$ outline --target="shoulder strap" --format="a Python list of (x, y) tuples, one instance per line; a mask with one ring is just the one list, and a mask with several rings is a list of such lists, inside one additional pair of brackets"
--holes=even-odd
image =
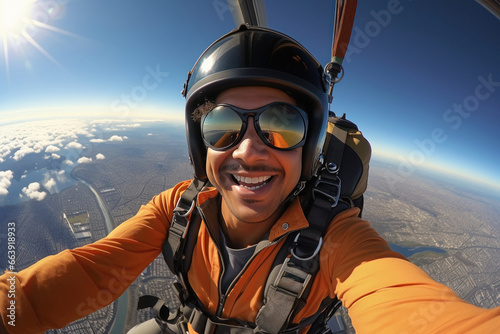
[(181, 196), (173, 212), (173, 218), (170, 227), (167, 239), (163, 246), (163, 252), (164, 258), (169, 268), (174, 274), (178, 275), (181, 270), (183, 253), (186, 241), (185, 234), (190, 221), (190, 216), (195, 210), (197, 194), (207, 185), (208, 180), (200, 180), (195, 178)]
[(194, 247), (194, 241), (190, 242), (199, 229), (201, 219), (195, 207), (198, 193), (208, 184), (208, 180), (200, 180), (195, 178), (181, 195), (174, 210), (167, 238), (163, 245), (163, 254), (165, 261), (171, 272), (175, 274), (180, 280), (180, 282), (175, 282), (174, 286), (177, 296), (181, 303), (181, 308), (170, 310), (164, 301), (155, 296), (146, 295), (140, 297), (137, 308), (140, 309), (153, 307), (157, 312), (157, 317), (162, 320), (163, 325), (169, 329), (169, 332), (176, 333), (185, 333), (187, 330), (185, 317), (181, 309), (193, 310), (197, 307), (191, 301), (192, 293), (190, 293), (183, 276), (189, 267), (191, 262), (191, 256), (184, 256), (185, 252), (192, 252)]
[[(337, 128), (335, 135), (340, 140), (334, 145), (329, 145), (326, 152), (324, 165), (309, 189), (312, 199), (308, 204), (305, 211), (309, 226), (296, 235), (292, 244), (289, 248), (290, 256), (285, 259), (275, 280), (267, 283), (271, 285), (266, 288), (267, 292), (264, 305), (259, 312), (256, 319), (256, 332), (273, 333), (280, 333), (290, 327), (293, 317), (305, 304), (311, 286), (319, 267), (319, 254), (323, 244), (323, 238), (330, 223), (338, 213), (353, 205), (340, 199), (341, 189), (341, 181), (338, 175), (348, 131)], [(330, 304), (337, 302), (332, 300)]]

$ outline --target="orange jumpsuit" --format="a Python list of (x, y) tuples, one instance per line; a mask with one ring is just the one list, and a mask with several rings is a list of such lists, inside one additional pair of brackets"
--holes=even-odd
[[(497, 333), (500, 329), (500, 307), (489, 310), (479, 308), (462, 301), (452, 290), (436, 282), (420, 269), (392, 250), (367, 222), (357, 217), (358, 209), (354, 208), (343, 212), (334, 219), (326, 234), (320, 258), (321, 266), (305, 306), (295, 317), (294, 322), (314, 314), (325, 295), (337, 296), (348, 309), (356, 333)], [(94, 243), (45, 258), (15, 275), (7, 274), (0, 276), (0, 311), (2, 318), (0, 332), (7, 330), (11, 333), (39, 333), (52, 328), (59, 328), (104, 306), (120, 296), (139, 274), (160, 254), (178, 198), (188, 185), (188, 180), (156, 196), (146, 205), (141, 208), (136, 216), (121, 224), (105, 238)], [(270, 268), (282, 242), (275, 244), (271, 242), (285, 234), (309, 226), (296, 199), (273, 226), (268, 236), (271, 243), (256, 255), (240, 278), (224, 297), (222, 317), (254, 321), (262, 302), (263, 290)], [(215, 241), (209, 231), (218, 231), (217, 220), (207, 218), (201, 225), (188, 277), (192, 287), (208, 310), (215, 313), (221, 300), (218, 287), (222, 265)], [(198, 203), (206, 218), (217, 213), (217, 191), (212, 188), (199, 194)], [(15, 327), (8, 325), (10, 300), (7, 296), (12, 275), (15, 279)]]

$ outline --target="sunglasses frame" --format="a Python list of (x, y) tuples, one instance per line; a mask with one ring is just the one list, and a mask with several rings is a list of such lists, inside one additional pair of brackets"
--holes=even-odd
[[(212, 110), (202, 116), (200, 129), (202, 138), (207, 148), (210, 148), (216, 151), (225, 151), (230, 149), (240, 143), (246, 132), (248, 124), (249, 117), (253, 117), (255, 130), (262, 142), (266, 144), (267, 146), (280, 151), (290, 151), (304, 145), (307, 137), (308, 127), (309, 126), (307, 113), (297, 106), (283, 102), (274, 102), (255, 109), (247, 109), (239, 108), (233, 105), (224, 103), (216, 105)], [(264, 135), (259, 122), (260, 115), (270, 108), (275, 105), (279, 105), (284, 106), (285, 109), (294, 109), (302, 119), (304, 126), (304, 131), (302, 139), (296, 144), (288, 148), (282, 148), (272, 145)], [(210, 113), (218, 107), (227, 107), (237, 114), (241, 120), (241, 125), (237, 139), (227, 146), (219, 148), (212, 146), (205, 138), (204, 131), (203, 131), (205, 120)]]

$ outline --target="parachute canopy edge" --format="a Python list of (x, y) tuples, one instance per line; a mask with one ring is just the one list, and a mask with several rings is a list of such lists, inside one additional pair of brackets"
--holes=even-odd
[(500, 2), (497, 0), (474, 0), (481, 5), (492, 14), (498, 18), (499, 20), (500, 18)]
[(231, 11), (236, 27), (238, 27), (242, 24), (247, 24), (253, 26), (268, 27), (268, 23), (265, 4), (263, 0), (227, 0), (227, 3)]

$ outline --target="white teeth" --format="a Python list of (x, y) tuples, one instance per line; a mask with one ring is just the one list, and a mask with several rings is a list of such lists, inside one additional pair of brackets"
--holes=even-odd
[[(250, 190), (255, 190), (265, 185), (267, 182), (271, 177), (271, 176), (250, 177), (244, 177), (236, 175), (232, 175), (239, 184), (240, 182), (240, 187), (241, 186)], [(245, 184), (256, 184), (260, 184), (259, 185), (251, 187), (244, 185)], [(243, 184), (242, 185), (241, 183), (245, 183)]]
[(265, 182), (271, 178), (271, 176), (252, 177), (242, 177), (237, 175), (233, 175), (235, 179), (239, 182), (242, 182), (248, 184), (253, 184)]

